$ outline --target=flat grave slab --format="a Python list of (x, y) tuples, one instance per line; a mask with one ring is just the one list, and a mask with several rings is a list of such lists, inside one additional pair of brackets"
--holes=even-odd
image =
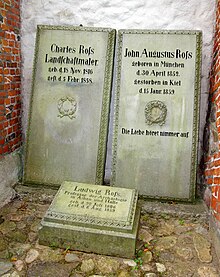
[(48, 26), (40, 25), (37, 30), (35, 56), (31, 101), (30, 107), (29, 126), (27, 133), (27, 138), (24, 173), (24, 183), (33, 184), (53, 185), (58, 186), (65, 180), (102, 184), (103, 180), (107, 141), (110, 97), (112, 76), (115, 36), (115, 30), (104, 28), (94, 28), (62, 26)]
[(135, 253), (135, 249), (140, 213), (137, 204), (138, 195), (136, 189), (131, 189), (102, 186), (72, 182), (64, 182), (60, 188), (47, 212), (42, 221), (39, 233), (39, 243), (46, 245), (55, 245), (62, 248), (70, 247), (70, 249), (101, 254), (125, 257), (133, 257)]
[(197, 160), (200, 88), (201, 58), (201, 39), (202, 35), (200, 31), (171, 31), (149, 30), (120, 30), (118, 38), (117, 69), (115, 97), (114, 130), (112, 172), (112, 185), (119, 187), (136, 188), (142, 197), (176, 200), (193, 201), (195, 197), (195, 192)]

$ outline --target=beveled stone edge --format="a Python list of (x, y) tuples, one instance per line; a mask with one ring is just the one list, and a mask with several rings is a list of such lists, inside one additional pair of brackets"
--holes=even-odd
[(114, 105), (113, 128), (112, 151), (112, 171), (111, 186), (115, 186), (116, 178), (117, 157), (118, 141), (118, 130), (119, 118), (120, 82), (121, 76), (122, 56), (123, 34), (175, 34), (196, 35), (196, 48), (195, 71), (195, 80), (193, 114), (193, 128), (192, 141), (191, 164), (190, 182), (189, 191), (189, 197), (187, 198), (168, 197), (147, 195), (139, 195), (143, 198), (156, 199), (173, 200), (187, 202), (191, 202), (195, 201), (195, 191), (197, 174), (197, 170), (196, 163), (197, 165), (198, 147), (198, 140), (199, 132), (198, 128), (199, 124), (199, 107), (200, 101), (201, 79), (202, 48), (202, 30), (165, 30), (129, 29), (122, 29), (118, 31), (117, 59), (116, 68), (116, 82), (114, 95), (115, 97)]
[(107, 229), (94, 228), (90, 226), (81, 226), (69, 224), (65, 224), (54, 222), (46, 221), (44, 217), (43, 220), (42, 218), (39, 230), (40, 231), (43, 227), (60, 228), (66, 230), (70, 230), (83, 232), (87, 232), (100, 234), (111, 235), (120, 237), (136, 239), (138, 234), (139, 226), (140, 215), (141, 211), (140, 207), (137, 206), (137, 208), (135, 214), (135, 219), (132, 228), (132, 230), (126, 231), (128, 230), (124, 230), (112, 229), (113, 230)]
[[(60, 222), (64, 223), (66, 221), (71, 222), (71, 225), (76, 224), (80, 224), (83, 226), (90, 224), (97, 227), (102, 226), (108, 228), (117, 228), (127, 230), (131, 230), (134, 222), (137, 207), (138, 195), (138, 191), (135, 189), (129, 189), (132, 193), (130, 206), (129, 204), (129, 210), (128, 217), (126, 221), (116, 220), (110, 220), (103, 218), (87, 216), (87, 215), (82, 216), (78, 215), (72, 215), (53, 211), (53, 206), (56, 200), (57, 195), (59, 194), (62, 189), (62, 185), (67, 183), (63, 182), (58, 191), (52, 202), (45, 215), (45, 221), (55, 222), (59, 223)], [(101, 186), (102, 188), (105, 187), (109, 187), (107, 186)], [(73, 182), (67, 182), (68, 183), (75, 183)], [(119, 188), (117, 189), (121, 189), (123, 188)], [(82, 185), (84, 185), (83, 182)], [(81, 183), (76, 183), (79, 184)]]
[(37, 68), (36, 67), (39, 50), (40, 34), (41, 30), (56, 30), (79, 31), (104, 32), (108, 32), (108, 39), (106, 53), (104, 81), (103, 94), (102, 109), (100, 119), (99, 141), (99, 145), (97, 151), (97, 160), (95, 178), (95, 184), (100, 185), (103, 183), (105, 168), (105, 163), (106, 157), (108, 132), (109, 118), (110, 108), (111, 90), (113, 74), (114, 55), (115, 49), (115, 44), (116, 30), (111, 28), (93, 27), (74, 26), (44, 25), (37, 25), (37, 29), (36, 36), (34, 56), (32, 76), (32, 80), (30, 100), (28, 121), (28, 125), (26, 135), (26, 141), (24, 149), (24, 165), (22, 183), (25, 183), (27, 185), (39, 185), (43, 184), (47, 186), (60, 186), (60, 183), (44, 183), (32, 179), (28, 180), (26, 175), (28, 150), (29, 148), (29, 135), (31, 128), (32, 109), (33, 103), (33, 98), (36, 81), (35, 79), (36, 73)]
[(132, 224), (134, 220), (135, 213), (134, 212), (136, 207), (135, 203), (133, 203), (133, 207), (129, 209), (132, 211), (132, 212), (130, 216), (130, 220), (127, 221), (111, 220), (95, 217), (84, 216), (74, 215), (70, 215), (63, 213), (54, 212), (50, 210), (48, 210), (45, 216), (45, 220), (52, 222), (63, 223), (63, 224), (67, 221), (71, 223), (71, 225), (78, 224), (82, 226), (93, 225), (94, 228), (97, 227), (97, 228), (101, 226), (108, 228), (115, 228), (127, 230), (131, 230), (132, 228)]

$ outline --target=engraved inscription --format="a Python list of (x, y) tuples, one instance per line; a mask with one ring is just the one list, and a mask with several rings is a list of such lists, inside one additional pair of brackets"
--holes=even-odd
[(57, 195), (47, 213), (46, 217), (48, 218), (60, 220), (68, 220), (68, 221), (107, 226), (111, 227), (111, 226), (129, 229), (132, 225), (138, 196), (135, 190), (116, 188), (101, 186), (77, 183), (65, 182)]

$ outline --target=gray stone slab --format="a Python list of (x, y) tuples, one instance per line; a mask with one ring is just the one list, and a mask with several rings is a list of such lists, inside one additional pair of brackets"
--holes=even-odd
[(138, 230), (140, 211), (137, 207), (137, 203), (138, 195), (136, 190), (132, 189), (120, 188), (87, 184), (72, 182), (64, 182), (60, 188), (47, 212), (42, 221), (39, 233), (39, 243), (47, 245), (55, 245), (62, 248), (68, 248), (88, 252), (125, 257), (132, 257), (135, 253), (136, 239)]
[(25, 183), (52, 185), (59, 185), (65, 180), (94, 183), (99, 185), (103, 181), (108, 127), (110, 95), (111, 87), (115, 37), (115, 30), (104, 28), (67, 27), (53, 26), (38, 26), (36, 41), (35, 60), (34, 67), (29, 126), (27, 136), (26, 155), (24, 179)]
[(195, 196), (198, 133), (200, 82), (201, 60), (201, 31), (193, 31), (121, 30), (119, 32), (117, 62), (117, 74), (115, 98), (114, 134), (113, 142), (112, 185), (119, 187), (136, 188), (143, 197), (193, 201)]

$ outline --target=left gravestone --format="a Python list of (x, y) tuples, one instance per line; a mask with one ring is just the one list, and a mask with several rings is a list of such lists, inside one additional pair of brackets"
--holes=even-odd
[(115, 30), (103, 28), (65, 27), (57, 26), (38, 26), (36, 41), (35, 57), (28, 133), (27, 138), (24, 177), (24, 183), (51, 185), (59, 185), (65, 180), (101, 184), (103, 180), (106, 151), (107, 134), (108, 130), (109, 109), (115, 38)]

